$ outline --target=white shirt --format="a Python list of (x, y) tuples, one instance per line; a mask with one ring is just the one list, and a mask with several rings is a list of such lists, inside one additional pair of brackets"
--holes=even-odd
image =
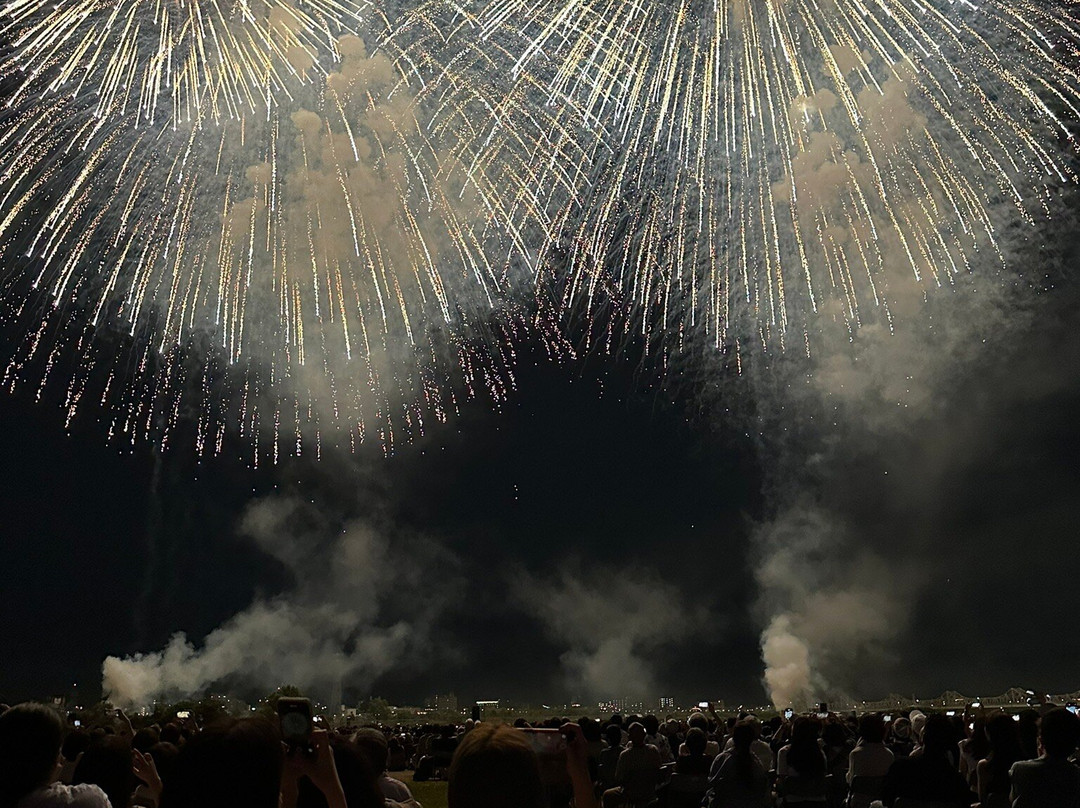
[(30, 793), (17, 803), (17, 808), (112, 808), (107, 796), (96, 784), (82, 784), (71, 786), (55, 782)]
[(882, 743), (865, 743), (861, 742), (849, 753), (849, 765), (847, 775), (847, 781), (849, 785), (854, 777), (882, 777), (886, 775), (894, 760), (894, 754)]
[(378, 784), (384, 799), (403, 804), (420, 808), (420, 804), (416, 802), (407, 786), (403, 782), (391, 777), (384, 772), (380, 776), (378, 780)]

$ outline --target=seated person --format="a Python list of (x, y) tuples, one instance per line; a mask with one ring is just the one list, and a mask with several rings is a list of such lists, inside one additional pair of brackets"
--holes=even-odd
[(850, 753), (846, 778), (849, 784), (855, 777), (885, 777), (895, 759), (892, 752), (884, 745), (885, 725), (881, 716), (876, 714), (865, 714), (860, 717), (858, 727), (859, 739), (855, 747)]
[[(484, 723), (478, 725), (461, 739), (448, 770), (447, 808), (545, 808), (545, 796), (538, 757), (523, 733), (511, 727)], [(567, 770), (577, 808), (598, 808), (588, 771), (587, 744), (577, 724), (566, 724), (561, 729), (567, 740)]]
[(1037, 808), (1041, 806), (1054, 806), (1058, 808), (1080, 808), (1080, 770), (1068, 760), (1080, 744), (1080, 719), (1065, 709), (1058, 708), (1047, 712), (1039, 721), (1038, 748), (1040, 755), (1037, 759), (1015, 762), (1011, 768), (1011, 797), (1015, 808)]
[(714, 759), (705, 754), (708, 741), (706, 733), (696, 726), (688, 731), (684, 742), (687, 750), (687, 754), (679, 756), (676, 762), (676, 770), (679, 774), (694, 775), (708, 775)]
[(368, 760), (377, 779), (380, 790), (385, 799), (401, 803), (418, 806), (411, 792), (405, 784), (398, 780), (389, 776), (386, 771), (389, 758), (389, 744), (386, 737), (380, 730), (373, 728), (361, 728), (354, 733), (352, 740)]
[(950, 755), (956, 744), (952, 723), (947, 716), (936, 714), (927, 716), (922, 732), (922, 752), (916, 757), (898, 758), (891, 766), (884, 782), (882, 802), (889, 807), (899, 798), (937, 803), (965, 808), (975, 801), (975, 795), (970, 791), (966, 779), (959, 772)]
[(745, 720), (736, 723), (732, 730), (731, 749), (724, 752), (714, 760), (709, 777), (709, 790), (706, 796), (709, 808), (721, 808), (729, 803), (744, 806), (759, 805), (766, 808), (771, 804), (770, 779), (759, 758), (753, 751), (752, 745), (757, 733), (756, 729)]
[(622, 728), (615, 724), (609, 724), (604, 728), (603, 736), (607, 746), (600, 751), (598, 758), (598, 774), (599, 784), (605, 789), (615, 786), (615, 773), (619, 757), (623, 751), (622, 742)]
[(619, 756), (615, 776), (615, 786), (603, 792), (603, 808), (616, 808), (627, 803), (648, 802), (654, 798), (659, 780), (662, 763), (660, 753), (654, 745), (646, 743), (646, 730), (643, 724), (634, 721), (628, 729), (630, 744)]

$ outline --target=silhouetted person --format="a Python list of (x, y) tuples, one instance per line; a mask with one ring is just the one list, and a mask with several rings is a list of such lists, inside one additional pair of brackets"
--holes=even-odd
[(690, 729), (687, 733), (685, 742), (687, 754), (679, 756), (676, 762), (676, 771), (681, 774), (696, 776), (707, 775), (710, 771), (714, 758), (708, 757), (705, 753), (708, 742), (707, 734), (699, 728), (695, 727)]
[(769, 776), (751, 747), (757, 735), (757, 729), (748, 721), (740, 721), (733, 727), (731, 748), (720, 755), (713, 762), (709, 780), (709, 791), (707, 795), (709, 808), (723, 808), (730, 805), (736, 805), (745, 808), (752, 806), (761, 806), (765, 808), (771, 804)]
[(628, 729), (630, 744), (619, 756), (615, 776), (615, 787), (605, 791), (603, 795), (603, 808), (616, 808), (626, 803), (647, 802), (654, 798), (662, 764), (660, 753), (654, 745), (646, 743), (646, 731), (643, 724), (634, 721)]
[(59, 769), (63, 727), (60, 717), (48, 706), (25, 702), (6, 711), (0, 717), (0, 808), (111, 808), (105, 793), (98, 786), (88, 784), (69, 786), (54, 781)]
[(1080, 769), (1068, 762), (1068, 757), (1075, 752), (1080, 741), (1080, 718), (1066, 710), (1058, 708), (1049, 712), (1041, 718), (1039, 725), (1038, 744), (1040, 756), (1036, 759), (1017, 762), (1011, 768), (1011, 792), (1014, 808), (1041, 808), (1048, 805), (1057, 808), (1080, 808)]
[(1010, 716), (1000, 713), (991, 717), (986, 724), (985, 732), (988, 740), (989, 750), (985, 757), (977, 763), (977, 790), (980, 803), (984, 805), (1009, 805), (1010, 781), (1010, 767), (1023, 757), (1016, 724)]
[[(539, 761), (524, 733), (507, 726), (482, 723), (462, 737), (449, 768), (447, 798), (449, 808), (544, 808), (545, 797)], [(567, 722), (560, 729), (567, 742), (566, 767), (577, 808), (597, 808), (587, 762), (587, 743), (578, 725)]]
[(915, 757), (898, 758), (890, 768), (883, 787), (883, 803), (890, 807), (898, 797), (966, 808), (975, 800), (965, 779), (959, 772), (950, 757), (955, 741), (952, 725), (945, 715), (932, 715), (927, 717), (922, 732), (922, 753)]
[(826, 800), (827, 760), (819, 742), (820, 726), (817, 720), (806, 716), (800, 716), (792, 722), (791, 738), (789, 744), (780, 749), (777, 755), (777, 772), (779, 785), (783, 791), (784, 805), (797, 805), (811, 803), (822, 806)]
[[(406, 785), (400, 781), (390, 777), (386, 772), (389, 756), (389, 744), (386, 737), (380, 730), (373, 728), (361, 728), (354, 733), (352, 740), (368, 759), (375, 774), (379, 788), (384, 798), (402, 803), (415, 802), (412, 794)], [(350, 802), (350, 808), (354, 808)]]

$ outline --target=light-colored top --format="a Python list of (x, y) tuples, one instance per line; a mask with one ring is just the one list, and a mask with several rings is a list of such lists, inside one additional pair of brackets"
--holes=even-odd
[(416, 801), (406, 784), (390, 776), (384, 772), (380, 776), (378, 780), (380, 791), (385, 800), (391, 801), (405, 805), (411, 808), (422, 808), (419, 802)]
[[(774, 765), (774, 758), (772, 749), (769, 744), (759, 739), (755, 739), (751, 744), (751, 751), (761, 764), (766, 772), (771, 771)], [(734, 752), (734, 742), (733, 738), (729, 738), (726, 743), (724, 748), (724, 752)]]
[(1080, 769), (1064, 760), (1042, 757), (1037, 759), (1013, 763), (1010, 771), (1012, 798), (1016, 808), (1040, 808), (1052, 806), (1056, 808), (1077, 808), (1080, 804)]
[(849, 785), (854, 777), (884, 777), (895, 759), (893, 754), (882, 742), (874, 743), (861, 742), (849, 753), (849, 763), (847, 775), (847, 781)]
[(645, 744), (639, 747), (630, 746), (620, 754), (616, 768), (615, 782), (624, 788), (626, 795), (632, 800), (653, 795), (659, 777), (661, 766), (660, 753), (654, 745)]
[(67, 785), (54, 782), (27, 795), (17, 804), (17, 808), (112, 808), (109, 799), (99, 786), (91, 784)]

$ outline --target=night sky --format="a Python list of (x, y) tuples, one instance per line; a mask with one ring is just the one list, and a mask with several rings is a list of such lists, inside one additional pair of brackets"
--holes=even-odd
[[(3, 537), (0, 643), (5, 652), (0, 693), (8, 700), (71, 691), (97, 695), (104, 656), (159, 650), (178, 629), (195, 642), (257, 598), (273, 598), (296, 585), (290, 569), (255, 545), (239, 526), (249, 503), (285, 496), (299, 498), (336, 523), (375, 514), (390, 536), (388, 565), (404, 569), (430, 566), (425, 548), (394, 537), (422, 534), (453, 561), (443, 572), (456, 580), (423, 645), (430, 654), (411, 655), (374, 679), (345, 680), (346, 696), (378, 694), (399, 702), (417, 702), (434, 692), (455, 691), (460, 697), (532, 700), (587, 697), (560, 657), (577, 641), (543, 619), (544, 605), (516, 596), (524, 580), (546, 582), (537, 597), (554, 599), (560, 573), (569, 569), (603, 596), (651, 598), (647, 586), (620, 590), (619, 577), (655, 583), (685, 611), (685, 631), (641, 645), (653, 688), (686, 701), (708, 696), (755, 703), (763, 699), (758, 636), (767, 617), (753, 572), (761, 554), (753, 536), (783, 509), (789, 484), (844, 521), (847, 543), (809, 553), (797, 574), (826, 587), (817, 571), (862, 546), (881, 562), (867, 582), (901, 603), (905, 626), (879, 642), (872, 638), (830, 660), (844, 692), (871, 698), (890, 692), (999, 692), (1015, 684), (1053, 689), (1075, 688), (1076, 517), (1079, 501), (1080, 338), (1072, 324), (1080, 290), (1065, 276), (1032, 304), (1036, 315), (1001, 341), (973, 349), (933, 410), (897, 431), (809, 422), (848, 416), (834, 405), (766, 412), (768, 383), (723, 371), (712, 384), (661, 385), (634, 361), (556, 363), (524, 350), (518, 370), (518, 390), (500, 412), (479, 401), (387, 459), (375, 444), (352, 456), (330, 454), (253, 471), (233, 455), (196, 459), (188, 446), (156, 458), (149, 444), (124, 452), (107, 443), (102, 425), (84, 417), (66, 435), (59, 410), (21, 395), (0, 397)], [(809, 478), (776, 469), (805, 466), (822, 453), (840, 466)], [(926, 309), (941, 318), (966, 301)], [(426, 582), (406, 594), (422, 600)]]

